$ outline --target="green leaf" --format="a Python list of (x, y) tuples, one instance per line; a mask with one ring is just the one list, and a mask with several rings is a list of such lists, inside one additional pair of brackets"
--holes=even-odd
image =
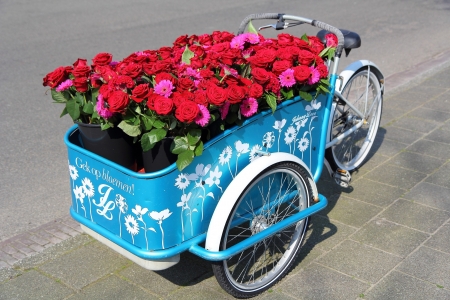
[(175, 137), (174, 139), (174, 143), (173, 143), (171, 148), (171, 152), (175, 154), (180, 154), (184, 152), (189, 150), (189, 146), (188, 142), (187, 137)]
[(307, 42), (309, 42), (309, 40), (306, 34), (306, 33), (300, 38), (303, 40)]
[(253, 33), (257, 34), (258, 32), (253, 25), (251, 21), (251, 19), (248, 24), (248, 28), (247, 28), (249, 33)]
[(195, 149), (194, 152), (195, 156), (199, 156), (202, 155), (203, 151), (203, 143), (201, 140), (199, 144)]
[(190, 65), (191, 61), (189, 60), (194, 57), (195, 53), (190, 50), (187, 45), (186, 45), (185, 49), (182, 55), (182, 62), (188, 65)]
[(143, 127), (145, 131), (150, 131), (153, 127), (154, 119), (152, 118), (147, 117), (146, 115), (142, 115), (141, 118), (141, 124), (143, 124)]
[(170, 122), (169, 130), (172, 130), (176, 128), (177, 124), (177, 120), (176, 118), (172, 118)]
[(94, 112), (94, 107), (92, 103), (93, 102), (90, 102), (86, 103), (83, 107), (83, 112), (90, 115)]
[(299, 94), (301, 98), (307, 101), (311, 101), (312, 99), (312, 95), (310, 93), (302, 91), (299, 91)]
[(194, 157), (194, 153), (192, 150), (188, 150), (178, 155), (178, 157), (176, 163), (178, 170), (181, 171), (185, 168), (193, 161)]
[(199, 129), (193, 129), (189, 131), (187, 135), (188, 144), (191, 145), (196, 145), (200, 139), (201, 137), (201, 130)]
[(64, 108), (60, 116), (60, 118), (67, 114), (68, 114), (67, 107), (64, 107)]
[(336, 49), (337, 48), (332, 47), (334, 48), (331, 48), (328, 52), (328, 59), (330, 60), (334, 57)]
[(328, 47), (324, 48), (320, 53), (319, 56), (322, 57), (329, 51), (330, 47)]
[(150, 78), (147, 76), (144, 75), (140, 77), (145, 81), (149, 83), (150, 81), (151, 83), (151, 78)]
[(294, 96), (293, 89), (290, 89), (287, 91), (283, 89), (281, 91), (285, 99), (292, 99)]
[(83, 105), (85, 101), (85, 99), (83, 95), (77, 92), (74, 99), (77, 100), (75, 101), (81, 105)]
[(326, 78), (322, 79), (321, 78), (320, 82), (327, 86), (331, 85), (330, 84), (328, 80), (329, 79), (324, 79)]
[(276, 110), (277, 106), (276, 97), (274, 95), (270, 94), (266, 94), (265, 96), (266, 100), (267, 103), (272, 110), (273, 113)]
[(110, 128), (111, 128), (111, 127), (110, 123), (104, 123), (106, 124), (101, 124), (101, 130), (106, 130)]
[(140, 126), (134, 125), (132, 125), (123, 120), (119, 123), (118, 127), (122, 129), (127, 135), (135, 137), (141, 134), (141, 131)]
[(56, 92), (56, 91), (52, 89), (51, 91), (52, 99), (57, 102), (59, 103), (63, 103), (67, 102), (67, 100), (61, 92)]
[(80, 116), (80, 109), (79, 105), (75, 99), (71, 99), (67, 101), (66, 105), (66, 109), (69, 114), (74, 121), (77, 120)]
[(144, 152), (149, 150), (153, 148), (157, 142), (161, 140), (166, 136), (167, 132), (166, 130), (162, 129), (152, 129), (151, 131), (146, 133), (142, 135), (141, 141), (141, 145)]
[(159, 129), (163, 128), (165, 125), (166, 124), (162, 121), (160, 120), (155, 120), (152, 126)]

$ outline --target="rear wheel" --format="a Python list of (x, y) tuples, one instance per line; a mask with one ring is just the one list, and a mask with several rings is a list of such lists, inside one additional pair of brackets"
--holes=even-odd
[[(290, 162), (283, 162), (270, 167), (258, 175), (246, 188), (238, 200), (227, 222), (222, 238), (220, 250), (224, 250), (269, 227), (309, 207), (312, 190), (311, 185), (308, 179), (309, 175), (303, 167)], [(308, 219), (303, 219), (234, 256), (224, 261), (213, 263), (213, 270), (218, 282), (225, 291), (237, 298), (248, 298), (258, 295), (280, 280), (290, 269), (299, 251), (307, 226)]]
[(365, 117), (363, 120), (347, 103), (339, 99), (333, 103), (331, 132), (330, 141), (343, 134), (361, 121), (364, 121), (361, 127), (326, 150), (326, 158), (335, 171), (337, 168), (349, 171), (354, 170), (363, 164), (374, 142), (378, 129), (381, 117), (382, 109), (382, 97), (381, 88), (378, 79), (374, 73), (370, 72), (366, 69), (355, 73), (350, 79), (345, 86), (342, 93), (343, 97), (361, 112)]

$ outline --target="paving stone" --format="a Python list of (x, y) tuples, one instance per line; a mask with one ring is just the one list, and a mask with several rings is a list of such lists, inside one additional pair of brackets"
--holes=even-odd
[(369, 287), (369, 285), (351, 277), (335, 271), (315, 263), (313, 263), (307, 268), (295, 276), (281, 282), (278, 286), (277, 290), (281, 291), (285, 294), (290, 295), (295, 299), (301, 298), (305, 300), (312, 299), (326, 299), (341, 300), (355, 299), (364, 291)]
[(409, 116), (416, 117), (421, 119), (438, 122), (444, 122), (450, 119), (450, 113), (443, 111), (432, 109), (425, 107), (419, 107), (414, 110), (407, 115)]
[(385, 218), (388, 220), (425, 232), (432, 233), (438, 229), (450, 216), (450, 213), (432, 208), (404, 199), (399, 199), (391, 206), (384, 211), (378, 218)]
[(450, 211), (450, 203), (449, 199), (450, 195), (450, 189), (441, 186), (426, 182), (421, 182), (407, 193), (403, 197), (435, 208)]
[(450, 287), (450, 278), (449, 274), (450, 266), (450, 254), (439, 251), (423, 246), (415, 252), (405, 259), (397, 268), (398, 271), (404, 272), (419, 278), (433, 283), (442, 286), (448, 290)]
[(444, 164), (445, 160), (425, 155), (407, 151), (405, 151), (400, 153), (389, 161), (389, 164), (423, 173), (430, 174), (436, 170)]
[[(444, 71), (441, 72), (429, 78), (423, 82), (421, 83), (422, 89), (424, 85), (425, 86), (435, 87), (444, 89), (448, 89), (449, 85), (450, 79), (448, 72)], [(423, 89), (426, 90), (431, 90), (429, 89)]]
[(339, 271), (365, 281), (372, 283), (374, 283), (378, 281), (400, 262), (402, 258), (368, 246), (364, 244), (349, 240), (345, 240), (345, 241), (332, 250), (323, 257), (319, 258), (318, 262)]
[(311, 219), (311, 224), (307, 232), (307, 236), (306, 240), (309, 245), (314, 245), (314, 248), (319, 248), (328, 251), (350, 235), (354, 233), (356, 229), (347, 225), (335, 221), (331, 221), (327, 216), (314, 215)]
[(122, 268), (126, 265), (130, 263), (127, 259), (97, 242), (79, 248), (58, 257), (39, 267), (39, 269), (54, 277), (59, 279), (66, 284), (77, 290), (79, 290), (91, 283), (108, 274)]
[(448, 188), (450, 188), (450, 165), (448, 162), (447, 164), (441, 167), (441, 168), (426, 179), (426, 182), (429, 182), (438, 185)]
[(441, 159), (446, 159), (444, 160), (450, 159), (450, 148), (447, 144), (441, 143), (436, 142), (428, 140), (419, 140), (405, 149), (408, 151), (415, 152), (421, 154), (423, 154), (435, 157)]
[(433, 109), (449, 112), (450, 112), (450, 93), (448, 92), (441, 95), (427, 103), (427, 107)]
[(408, 145), (403, 143), (395, 142), (397, 141), (390, 140), (381, 136), (377, 135), (375, 139), (371, 149), (370, 150), (371, 153), (376, 153), (391, 157), (395, 155), (406, 148)]
[(429, 237), (429, 234), (423, 233), (388, 221), (384, 219), (375, 219), (361, 228), (361, 229), (350, 237), (351, 239), (385, 251), (397, 255), (405, 257), (410, 253)]
[[(391, 157), (378, 153), (373, 152), (369, 153), (365, 161), (360, 167), (357, 171), (356, 173), (361, 172), (364, 174), (374, 169), (388, 160)], [(355, 176), (355, 172), (354, 171), (352, 174), (352, 180)]]
[(171, 293), (163, 299), (172, 299), (176, 300), (181, 299), (203, 300), (220, 299), (236, 299), (230, 295), (223, 292), (218, 292), (210, 289), (206, 287), (192, 286), (186, 286), (175, 291)]
[(437, 287), (435, 284), (417, 279), (401, 272), (393, 271), (370, 291), (365, 294), (363, 299), (390, 299), (401, 300), (422, 299), (445, 300), (450, 299), (450, 291)]
[(448, 120), (445, 124), (444, 122), (444, 126), (443, 124), (439, 129), (443, 130), (450, 131), (450, 123)]
[(424, 137), (424, 139), (442, 143), (450, 144), (450, 131), (441, 129), (438, 128), (430, 133)]
[(157, 271), (153, 271), (145, 269), (135, 264), (133, 264), (119, 272), (119, 275), (123, 277), (137, 285), (150, 290), (157, 295), (164, 296), (178, 289), (204, 274), (210, 271), (210, 266), (208, 270), (205, 266), (196, 264), (195, 260), (188, 259), (183, 253), (179, 263), (165, 270)]
[(425, 244), (427, 246), (431, 248), (433, 248), (443, 252), (450, 253), (450, 224), (446, 224), (446, 225), (439, 229)]
[(405, 111), (400, 109), (388, 108), (387, 110), (386, 105), (387, 104), (382, 104), (384, 105), (380, 122), (380, 126), (383, 126), (390, 125), (396, 120), (402, 117), (405, 113)]
[(426, 100), (427, 102), (426, 94), (422, 92), (416, 92), (409, 90), (405, 90), (405, 91), (397, 95), (390, 100), (384, 101), (383, 106), (383, 114), (385, 110), (395, 109), (400, 110), (406, 112), (410, 111), (415, 108), (423, 105)]
[(25, 300), (29, 299), (32, 300), (41, 298), (44, 299), (62, 299), (72, 294), (74, 291), (70, 289), (57, 281), (41, 274), (34, 270), (25, 273), (12, 279), (0, 284), (0, 299), (5, 300)]
[(416, 141), (424, 136), (424, 133), (393, 126), (390, 126), (386, 128), (387, 131), (386, 138), (389, 139), (399, 142), (407, 144), (410, 144)]
[(410, 130), (424, 133), (428, 133), (435, 129), (437, 126), (438, 128), (439, 123), (438, 123), (417, 118), (408, 116), (405, 116), (400, 118), (391, 124), (393, 126)]
[(90, 285), (81, 291), (70, 298), (70, 300), (83, 299), (159, 299), (157, 296), (134, 285), (125, 280), (122, 280), (116, 276), (112, 275), (98, 281)]
[(394, 186), (404, 189), (409, 189), (413, 187), (427, 176), (426, 174), (403, 168), (398, 167), (387, 162), (375, 169), (371, 172), (365, 176), (366, 178), (383, 183)]
[(376, 182), (366, 178), (361, 178), (361, 179), (352, 184), (353, 190), (346, 196), (381, 207), (387, 207), (404, 194), (406, 190), (393, 186), (387, 185), (382, 183)]
[(360, 227), (380, 212), (382, 208), (363, 202), (345, 197), (343, 196), (338, 197), (333, 197), (329, 199), (327, 207), (323, 210), (318, 213), (318, 214), (329, 217), (331, 220), (335, 220), (348, 225), (355, 227)]
[(1, 294), (1, 282), (5, 281), (10, 280), (22, 274), (23, 273), (21, 270), (17, 270), (10, 267), (11, 266), (7, 266), (4, 268), (0, 268), (0, 296)]

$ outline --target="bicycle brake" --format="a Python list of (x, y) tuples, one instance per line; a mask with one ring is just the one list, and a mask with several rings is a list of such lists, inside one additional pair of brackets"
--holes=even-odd
[(346, 188), (348, 187), (351, 180), (351, 174), (346, 170), (341, 169), (337, 169), (335, 173), (334, 171), (333, 177), (336, 183), (342, 187)]

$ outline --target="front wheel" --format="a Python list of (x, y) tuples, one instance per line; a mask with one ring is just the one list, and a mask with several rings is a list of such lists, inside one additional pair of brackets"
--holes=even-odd
[(346, 84), (342, 92), (343, 97), (363, 114), (364, 118), (358, 115), (345, 101), (338, 99), (333, 103), (333, 107), (331, 112), (332, 120), (330, 131), (330, 141), (342, 135), (362, 121), (362, 126), (326, 150), (325, 157), (335, 171), (338, 168), (343, 170), (352, 171), (362, 165), (368, 154), (374, 142), (377, 133), (381, 118), (383, 97), (377, 76), (372, 72), (365, 69), (354, 74)]
[[(308, 179), (309, 175), (305, 169), (297, 164), (290, 162), (283, 162), (274, 165), (261, 172), (245, 189), (238, 200), (227, 222), (222, 238), (220, 250), (224, 250), (269, 227), (309, 207), (312, 194), (311, 184)], [(213, 270), (218, 282), (225, 291), (237, 298), (249, 298), (257, 295), (266, 290), (282, 278), (290, 269), (298, 254), (307, 226), (308, 219), (306, 218), (269, 237), (236, 255), (224, 261), (213, 263)]]

